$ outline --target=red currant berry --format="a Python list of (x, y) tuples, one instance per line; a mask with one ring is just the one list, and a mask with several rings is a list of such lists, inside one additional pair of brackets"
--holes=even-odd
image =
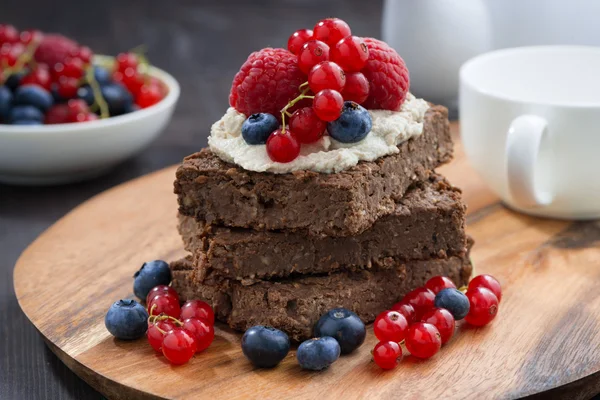
[(400, 342), (404, 339), (408, 323), (405, 316), (396, 311), (389, 310), (383, 312), (378, 315), (373, 325), (375, 336), (381, 341), (387, 341)]
[(87, 104), (84, 100), (80, 99), (73, 99), (68, 101), (67, 106), (69, 110), (69, 112), (73, 115), (80, 113), (87, 113), (89, 112), (89, 108)]
[(382, 341), (377, 343), (373, 351), (373, 359), (376, 364), (381, 368), (385, 370), (389, 370), (395, 368), (399, 361), (402, 356), (402, 350), (399, 344), (393, 341)]
[(98, 120), (99, 118), (96, 114), (89, 112), (91, 113), (84, 114), (80, 114), (77, 116), (84, 116), (77, 122), (85, 122)]
[(314, 97), (313, 102), (313, 108), (319, 119), (328, 122), (336, 120), (341, 114), (344, 101), (342, 95), (337, 91), (329, 89), (320, 90)]
[[(136, 69), (128, 68), (123, 71), (123, 77), (122, 82), (132, 94), (136, 97), (139, 93), (145, 83), (144, 78), (141, 74), (138, 73)], [(149, 92), (153, 89), (151, 85), (147, 85), (147, 92)], [(160, 96), (160, 91), (155, 91), (158, 93), (159, 101), (162, 96)], [(154, 93), (154, 91), (151, 92)]]
[(212, 325), (214, 325), (215, 318), (213, 309), (209, 304), (201, 300), (190, 300), (183, 305), (181, 309), (181, 318), (182, 320), (190, 318), (204, 319)]
[(214, 339), (214, 326), (208, 321), (203, 319), (193, 318), (189, 318), (184, 320), (183, 324), (183, 328), (192, 334), (195, 338), (197, 347), (196, 352), (198, 353), (208, 348)]
[(287, 46), (290, 52), (297, 55), (300, 51), (302, 47), (307, 41), (311, 39), (313, 35), (313, 31), (309, 29), (301, 29), (293, 33), (289, 38)]
[(285, 163), (290, 162), (297, 158), (300, 153), (300, 144), (290, 132), (283, 134), (280, 128), (271, 134), (267, 140), (266, 145), (267, 153), (271, 159), (276, 162)]
[(20, 85), (29, 84), (34, 84), (42, 87), (47, 90), (50, 90), (51, 86), (51, 77), (48, 68), (41, 65), (36, 66), (29, 74), (22, 78)]
[(64, 99), (69, 99), (74, 98), (77, 94), (78, 86), (79, 88), (79, 83), (78, 79), (64, 76), (60, 76), (58, 80), (57, 89), (58, 94)]
[(469, 312), (465, 318), (465, 319), (469, 324), (480, 327), (490, 323), (497, 315), (499, 302), (495, 294), (487, 288), (481, 287), (476, 287), (467, 291), (466, 295), (469, 300), (470, 306)]
[(179, 318), (181, 313), (181, 309), (178, 300), (168, 294), (158, 294), (147, 304), (148, 314), (153, 315), (165, 314), (175, 318)]
[(438, 330), (440, 334), (441, 339), (441, 343), (444, 344), (449, 341), (452, 337), (454, 333), (455, 329), (455, 320), (452, 314), (448, 310), (441, 308), (435, 308), (425, 313), (422, 318), (422, 322), (428, 323), (434, 325)]
[(86, 46), (82, 46), (74, 52), (73, 57), (81, 59), (81, 61), (85, 64), (89, 64), (91, 61), (93, 56), (93, 52), (90, 48)]
[(448, 288), (456, 288), (455, 284), (448, 278), (443, 276), (435, 276), (430, 279), (426, 282), (425, 287), (432, 291), (435, 295), (442, 290)]
[(56, 73), (60, 76), (64, 76), (78, 79), (82, 77), (84, 72), (84, 65), (82, 60), (78, 58), (67, 58), (63, 64), (59, 63), (55, 65), (55, 69)]
[(410, 326), (407, 331), (405, 342), (408, 351), (414, 356), (418, 358), (425, 359), (429, 358), (436, 354), (441, 349), (441, 335), (437, 328), (431, 324), (422, 322), (418, 322)]
[(406, 319), (409, 325), (415, 322), (416, 322), (415, 315), (415, 311), (412, 305), (405, 303), (399, 302), (392, 306), (391, 310), (396, 311), (403, 315)]
[(347, 101), (353, 101), (358, 104), (362, 104), (368, 97), (369, 93), (369, 83), (365, 76), (359, 72), (352, 73), (346, 73), (346, 83), (342, 92), (343, 98)]
[(68, 106), (65, 104), (58, 104), (53, 106), (46, 112), (44, 124), (57, 124), (66, 123), (70, 122), (70, 115)]
[(114, 71), (112, 75), (112, 80), (116, 82), (121, 83), (123, 82), (124, 77), (123, 73), (119, 71)]
[(41, 31), (37, 30), (25, 30), (20, 33), (19, 40), (21, 44), (27, 45), (33, 42), (38, 43), (43, 39), (43, 34)]
[(316, 40), (310, 40), (304, 43), (298, 55), (298, 68), (306, 74), (308, 74), (312, 68), (319, 63), (325, 61), (329, 61), (329, 54), (330, 48), (326, 43)]
[(469, 290), (473, 289), (477, 287), (483, 287), (488, 289), (494, 293), (500, 303), (502, 296), (502, 292), (500, 283), (493, 276), (486, 274), (482, 274), (484, 275), (479, 275), (475, 277), (469, 282), (468, 289)]
[(24, 46), (19, 43), (14, 44), (4, 43), (0, 48), (0, 67), (6, 66), (11, 67), (15, 66), (19, 57), (23, 54), (24, 50)]
[(19, 41), (19, 33), (15, 27), (11, 25), (0, 25), (0, 44), (9, 43), (11, 44)]
[(366, 65), (369, 55), (368, 49), (362, 38), (355, 36), (347, 36), (339, 41), (335, 46), (331, 48), (330, 56), (332, 61), (336, 62), (345, 72), (358, 72)]
[(318, 40), (322, 41), (332, 47), (342, 39), (351, 35), (351, 31), (349, 25), (341, 19), (335, 18), (328, 18), (318, 22), (313, 29), (313, 37)]
[[(148, 294), (146, 298), (146, 304), (149, 304), (150, 302), (156, 295), (161, 294), (168, 294), (170, 295), (179, 301), (179, 297), (177, 293), (174, 288), (171, 287), (166, 285), (158, 285), (151, 289)], [(182, 315), (183, 313), (183, 307), (182, 309)]]
[(294, 112), (289, 121), (289, 129), (300, 143), (312, 143), (320, 139), (325, 131), (327, 126), (326, 122), (319, 119), (312, 107), (304, 107)]
[(176, 327), (168, 332), (164, 337), (162, 344), (162, 350), (163, 354), (172, 364), (179, 365), (187, 363), (192, 358), (196, 351), (197, 344), (196, 346), (195, 336), (182, 328)]
[(335, 63), (328, 61), (324, 61), (314, 66), (309, 73), (308, 78), (309, 88), (315, 93), (325, 89), (330, 89), (340, 91), (344, 88), (346, 80), (344, 71)]
[(118, 71), (123, 72), (128, 68), (134, 68), (136, 71), (139, 63), (137, 55), (133, 53), (121, 53), (116, 57), (117, 69)]
[[(142, 108), (146, 108), (156, 104), (162, 100), (163, 96), (160, 87), (154, 85), (142, 84), (138, 92), (132, 92), (137, 95), (136, 100), (136, 104)], [(124, 78), (124, 82), (127, 87), (126, 81)], [(129, 90), (136, 89), (133, 88)]]
[(415, 320), (418, 321), (421, 319), (422, 315), (430, 309), (434, 307), (435, 294), (430, 290), (426, 288), (422, 287), (409, 292), (401, 302), (412, 305), (415, 311)]
[(147, 331), (147, 338), (149, 343), (154, 350), (158, 352), (162, 352), (162, 344), (165, 334), (175, 328), (175, 325), (169, 320), (160, 320), (150, 324)]

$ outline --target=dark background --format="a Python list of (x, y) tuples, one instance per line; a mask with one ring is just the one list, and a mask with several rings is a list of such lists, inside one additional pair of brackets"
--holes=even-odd
[(96, 53), (114, 55), (142, 44), (146, 44), (151, 62), (175, 76), (181, 85), (182, 94), (173, 119), (163, 134), (150, 148), (103, 177), (84, 183), (45, 188), (0, 186), (0, 399), (101, 399), (101, 395), (77, 377), (50, 352), (35, 329), (20, 310), (14, 294), (12, 271), (19, 254), (44, 230), (75, 206), (110, 187), (136, 177), (178, 162), (186, 155), (205, 145), (210, 125), (225, 112), (232, 78), (250, 52), (266, 47), (286, 47), (288, 35), (298, 29), (312, 26), (320, 19), (334, 15), (346, 20), (357, 35), (379, 37), (382, 2), (371, 0), (264, 0), (260, 1), (104, 0), (100, 1), (72, 0), (0, 0), (0, 23), (10, 23), (21, 29), (35, 28), (51, 32), (60, 32), (92, 48)]

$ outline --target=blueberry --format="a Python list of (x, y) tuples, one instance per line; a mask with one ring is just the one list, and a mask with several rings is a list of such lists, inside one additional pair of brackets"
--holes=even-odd
[(10, 90), (14, 92), (20, 84), (21, 80), (28, 72), (26, 70), (12, 74), (6, 79), (5, 84)]
[(11, 122), (12, 125), (42, 125), (44, 124), (40, 121), (34, 120), (16, 120)]
[(465, 294), (454, 288), (447, 288), (442, 290), (435, 296), (434, 305), (438, 308), (445, 308), (454, 316), (455, 320), (461, 320), (468, 314), (470, 307), (469, 301)]
[(0, 119), (4, 119), (8, 117), (10, 110), (12, 105), (13, 95), (9, 88), (5, 86), (0, 86)]
[(101, 87), (102, 95), (108, 106), (110, 115), (112, 116), (124, 114), (126, 110), (130, 107), (133, 102), (133, 98), (130, 92), (122, 85), (118, 83), (110, 83)]
[(91, 106), (94, 102), (94, 95), (92, 90), (90, 86), (88, 85), (84, 85), (77, 89), (77, 98), (84, 100), (86, 102), (88, 106)]
[(68, 99), (63, 98), (58, 92), (58, 89), (56, 84), (52, 84), (51, 89), (51, 93), (55, 104), (64, 103), (66, 103)]
[(242, 125), (242, 136), (246, 142), (251, 145), (265, 144), (268, 138), (273, 131), (277, 130), (279, 126), (279, 122), (273, 115), (266, 113), (256, 113), (247, 118)]
[(366, 329), (364, 324), (356, 314), (349, 310), (342, 308), (337, 308), (329, 311), (321, 317), (315, 326), (313, 334), (317, 337), (329, 336), (334, 338), (338, 341), (342, 354), (349, 354), (357, 348), (364, 342), (366, 334)]
[(340, 352), (340, 347), (338, 343), (333, 337), (325, 337), (310, 339), (300, 344), (297, 350), (297, 358), (299, 363), (302, 368), (312, 370), (322, 370), (328, 367), (339, 358)]
[(140, 269), (134, 274), (134, 284), (133, 289), (136, 296), (141, 299), (145, 300), (150, 290), (159, 285), (169, 285), (171, 281), (171, 271), (167, 262), (160, 260), (155, 260), (144, 263)]
[(35, 107), (44, 112), (52, 106), (54, 102), (53, 98), (50, 92), (37, 85), (32, 84), (28, 84), (18, 87), (15, 92), (14, 101), (15, 105), (30, 105)]
[(94, 75), (95, 79), (101, 86), (107, 84), (111, 83), (111, 73), (105, 68), (98, 66), (94, 66)]
[(125, 109), (125, 114), (137, 111), (141, 109), (137, 104), (132, 103), (130, 106)]
[(250, 362), (257, 367), (264, 368), (271, 368), (277, 365), (285, 358), (289, 351), (290, 347), (290, 342), (287, 334), (275, 328), (258, 325), (250, 328), (244, 333), (241, 343), (243, 353)]
[(140, 338), (146, 333), (148, 326), (147, 320), (149, 316), (145, 308), (133, 299), (125, 299), (118, 301), (111, 305), (105, 317), (105, 325), (108, 331), (114, 336), (119, 339), (126, 340), (131, 340)]
[(33, 106), (28, 105), (24, 106), (16, 106), (11, 109), (8, 115), (9, 122), (25, 120), (30, 120), (42, 122), (44, 118), (44, 114), (37, 108)]
[(354, 143), (363, 140), (371, 130), (372, 126), (372, 121), (371, 116), (365, 108), (352, 101), (345, 101), (340, 117), (336, 120), (328, 123), (327, 128), (329, 135), (334, 139), (343, 143)]

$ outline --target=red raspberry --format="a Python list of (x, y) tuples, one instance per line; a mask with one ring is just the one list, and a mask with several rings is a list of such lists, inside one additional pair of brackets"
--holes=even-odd
[(385, 42), (372, 38), (364, 38), (364, 42), (369, 50), (369, 57), (365, 66), (361, 71), (370, 83), (370, 91), (369, 96), (363, 105), (366, 109), (385, 109), (394, 111), (398, 110), (404, 101), (409, 90), (410, 83), (408, 70), (403, 60), (394, 49), (388, 46)]
[(71, 116), (69, 108), (66, 104), (56, 104), (49, 109), (46, 113), (45, 120), (45, 124), (59, 124), (71, 122), (70, 117)]
[(269, 113), (279, 118), (281, 109), (286, 106), (288, 102), (299, 95), (298, 87), (307, 79), (297, 65), (297, 56), (284, 49), (265, 48), (250, 55), (234, 78), (229, 98), (230, 105), (247, 116), (260, 112)]
[(64, 62), (69, 57), (71, 53), (77, 50), (79, 46), (76, 42), (62, 35), (56, 34), (49, 34), (44, 36), (35, 53), (35, 60), (39, 63), (45, 63), (51, 67), (60, 62)]

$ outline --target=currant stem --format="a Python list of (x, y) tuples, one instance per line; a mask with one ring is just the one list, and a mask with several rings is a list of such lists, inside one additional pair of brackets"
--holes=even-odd
[(5, 73), (7, 78), (13, 74), (20, 71), (23, 67), (33, 60), (33, 57), (37, 48), (39, 44), (39, 41), (32, 41), (27, 47), (25, 51), (18, 57), (14, 66), (10, 68), (7, 63), (3, 63)]
[(300, 95), (299, 95), (288, 103), (281, 111), (282, 119), (282, 129), (280, 133), (285, 134), (286, 131), (285, 116), (291, 117), (291, 115), (287, 110), (292, 107), (301, 100), (306, 99), (313, 99), (315, 96), (305, 96), (311, 88), (308, 88), (308, 82), (306, 82), (299, 86), (299, 88), (301, 91)]
[(95, 78), (93, 65), (90, 65), (86, 72), (86, 78), (92, 90), (94, 98), (94, 104), (98, 104), (97, 105), (100, 111), (100, 118), (103, 119), (110, 117), (108, 105), (102, 95), (100, 87), (98, 83)]

